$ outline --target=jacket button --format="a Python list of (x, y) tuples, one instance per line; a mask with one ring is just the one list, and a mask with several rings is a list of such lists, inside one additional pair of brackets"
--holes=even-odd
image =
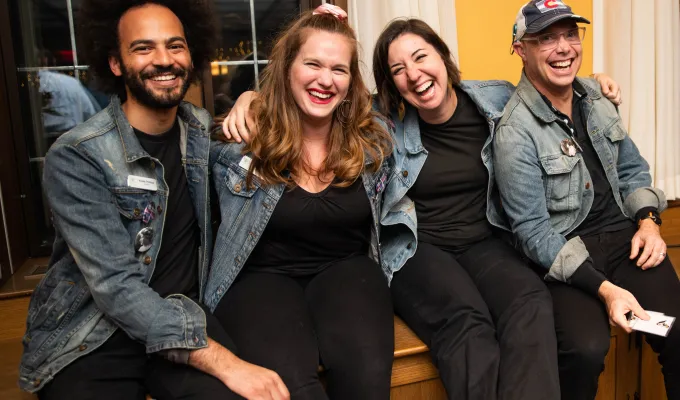
[(407, 249), (409, 249), (409, 251), (412, 247), (412, 242), (410, 242), (409, 244), (408, 242)]
[(157, 208), (157, 213), (160, 215), (162, 213), (163, 209), (160, 205)]
[(33, 383), (33, 385), (37, 387), (38, 386), (40, 385), (41, 381), (40, 379), (36, 379)]
[(152, 259), (149, 255), (145, 256), (144, 261), (143, 259), (144, 264), (148, 265), (151, 264), (152, 260)]
[(408, 177), (408, 172), (409, 171), (405, 170), (403, 172), (402, 170), (402, 175), (404, 178)]
[(242, 189), (241, 184), (235, 184), (234, 189), (235, 192), (239, 193), (241, 190)]
[(78, 347), (78, 350), (82, 352), (83, 351), (84, 351), (89, 347), (85, 344), (83, 344)]
[(589, 189), (591, 185), (590, 186), (590, 182), (587, 182), (585, 186), (586, 189)]
[(156, 165), (155, 166), (155, 162), (151, 161), (150, 164), (151, 169), (155, 169)]
[(139, 217), (141, 213), (141, 210), (139, 208), (135, 208), (133, 211), (134, 216)]

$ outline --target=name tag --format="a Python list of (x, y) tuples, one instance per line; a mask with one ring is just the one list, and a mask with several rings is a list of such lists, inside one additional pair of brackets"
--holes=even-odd
[[(249, 156), (243, 156), (243, 157), (239, 163), (239, 166), (244, 169), (247, 170), (249, 170), (250, 166), (251, 166), (252, 160)], [(258, 171), (253, 171), (253, 174), (258, 177), (262, 177), (256, 172)]]
[(157, 191), (157, 183), (155, 179), (131, 175), (129, 175), (127, 182), (128, 186), (130, 187), (147, 190), (152, 191)]

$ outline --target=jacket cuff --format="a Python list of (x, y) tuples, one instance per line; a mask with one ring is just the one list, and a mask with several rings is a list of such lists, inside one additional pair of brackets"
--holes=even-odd
[[(208, 346), (207, 324), (204, 310), (195, 302), (183, 295), (172, 295), (165, 298), (168, 305), (167, 309), (162, 309), (150, 325), (146, 341), (146, 349), (147, 353), (155, 353), (166, 350), (175, 349), (182, 349), (193, 350), (203, 348)], [(177, 318), (170, 318), (170, 316), (179, 313), (183, 316), (181, 325), (177, 323)]]
[(570, 278), (568, 283), (576, 287), (597, 298), (599, 288), (606, 279), (605, 275), (601, 272), (595, 269), (592, 259), (589, 256), (577, 269)]
[(559, 251), (548, 272), (544, 279), (549, 280), (554, 280), (566, 283), (568, 283), (570, 278), (589, 256), (588, 250), (580, 237), (576, 236), (568, 241), (566, 243)]
[(629, 195), (626, 198), (624, 202), (624, 209), (627, 215), (630, 217), (636, 216), (641, 209), (648, 207), (655, 207), (659, 213), (663, 212), (667, 207), (667, 201), (664, 193), (659, 189), (651, 187), (642, 187), (644, 188), (639, 188)]

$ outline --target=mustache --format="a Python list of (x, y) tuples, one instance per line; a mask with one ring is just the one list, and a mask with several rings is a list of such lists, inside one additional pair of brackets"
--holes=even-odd
[(186, 78), (188, 72), (186, 69), (175, 67), (157, 67), (152, 70), (148, 71), (141, 72), (139, 75), (141, 79), (149, 79), (155, 76), (169, 73), (181, 78)]

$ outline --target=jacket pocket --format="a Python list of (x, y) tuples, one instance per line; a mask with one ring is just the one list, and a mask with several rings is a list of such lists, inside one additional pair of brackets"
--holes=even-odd
[(556, 212), (573, 210), (577, 209), (580, 197), (578, 192), (580, 185), (579, 169), (575, 168), (581, 157), (570, 157), (566, 155), (557, 154), (543, 157), (540, 160), (542, 167), (547, 175), (545, 181), (546, 199), (548, 210)]
[(252, 198), (257, 190), (257, 185), (253, 182), (250, 188), (246, 183), (246, 177), (243, 175), (235, 171), (231, 168), (227, 168), (227, 171), (225, 180), (225, 184), (228, 189), (232, 195), (241, 197)]
[(622, 141), (627, 136), (627, 132), (624, 128), (621, 120), (617, 119), (607, 130), (604, 135), (612, 142)]

